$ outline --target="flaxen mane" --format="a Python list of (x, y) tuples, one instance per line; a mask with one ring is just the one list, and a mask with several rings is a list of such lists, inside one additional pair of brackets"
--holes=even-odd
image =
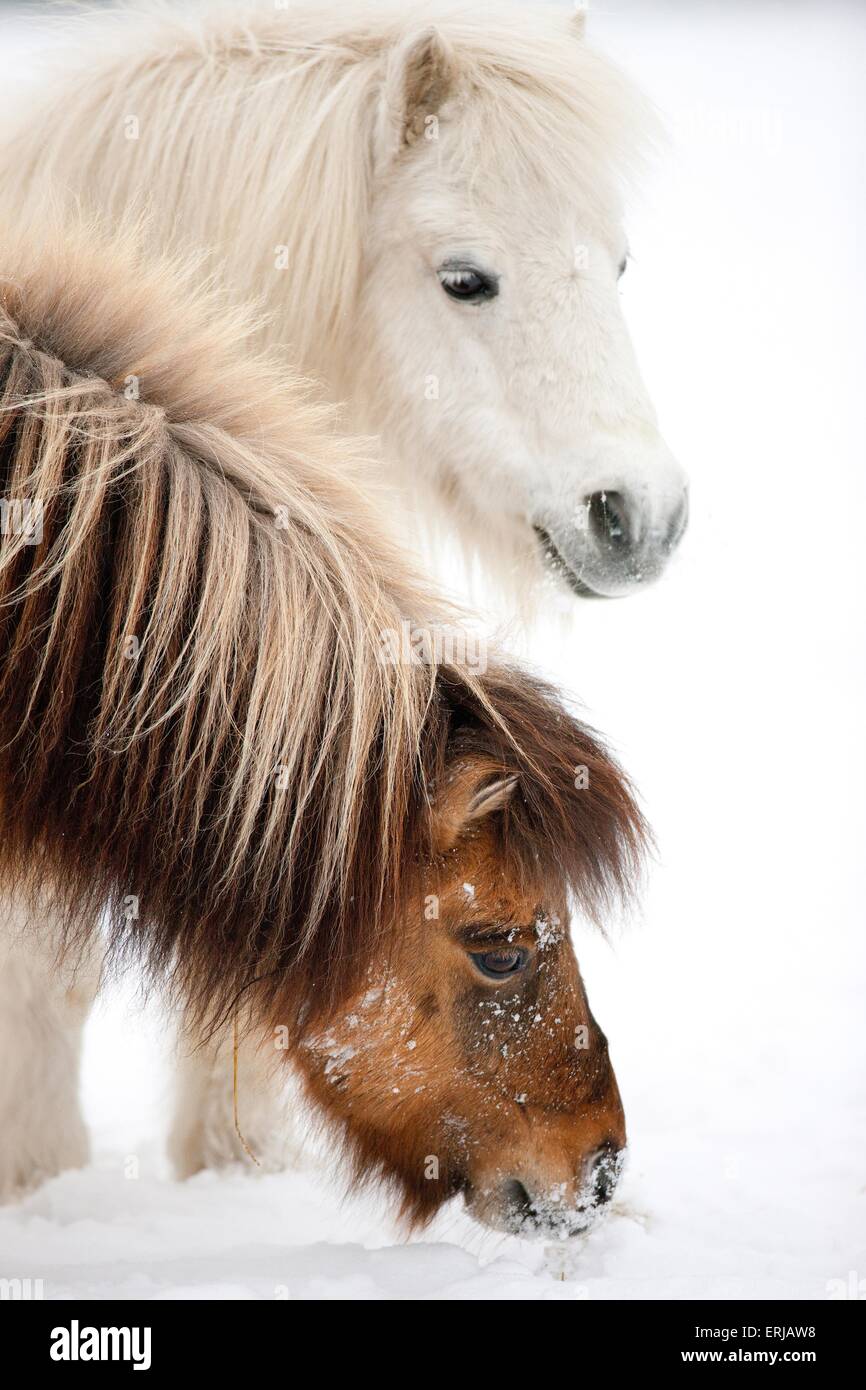
[[(0, 236), (0, 876), (6, 886), (54, 894), (74, 936), (91, 929), (106, 902), (115, 950), (136, 950), (213, 1024), (252, 981), (284, 1021), (333, 1009), (357, 983), (398, 919), (431, 843), (431, 797), (456, 760), (476, 753), (520, 780), (502, 829), (517, 856), (545, 856), (594, 915), (631, 885), (641, 847), (642, 823), (626, 782), (599, 743), (542, 684), (499, 663), (478, 676), (454, 663), (383, 660), (383, 634), (444, 616), (386, 539), (363, 487), (363, 460), (284, 370), (244, 352), (249, 325), (191, 287), (171, 264), (142, 265), (132, 235), (107, 242), (88, 225), (57, 232)], [(588, 768), (589, 789), (574, 792), (577, 765)]]

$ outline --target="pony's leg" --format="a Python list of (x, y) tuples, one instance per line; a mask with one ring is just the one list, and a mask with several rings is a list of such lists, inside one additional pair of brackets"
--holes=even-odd
[(0, 904), (0, 1201), (7, 1200), (66, 1170), (87, 1164), (90, 1145), (80, 1106), (79, 1091), (82, 1034), (98, 985), (100, 952), (95, 945), (72, 965), (59, 967), (56, 960), (57, 928), (50, 915), (24, 909), (21, 904), (5, 897)]
[(234, 1062), (234, 1036), (230, 1025), (213, 1038), (203, 1042), (188, 1025), (181, 1033), (175, 1111), (169, 1137), (169, 1155), (178, 1178), (187, 1178), (206, 1168), (218, 1168), (239, 1162), (257, 1170), (238, 1133), (239, 1128), (248, 1147), (263, 1170), (270, 1172), (299, 1164), (303, 1142), (292, 1120), (294, 1094), (283, 1056), (275, 1052), (272, 1036), (241, 1035), (238, 1046), (238, 1127), (235, 1122), (233, 1070)]

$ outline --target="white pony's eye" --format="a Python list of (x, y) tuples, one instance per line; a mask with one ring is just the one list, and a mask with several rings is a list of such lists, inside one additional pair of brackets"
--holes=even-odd
[(465, 302), (478, 302), (496, 297), (499, 287), (497, 278), (486, 273), (471, 265), (451, 263), (445, 263), (437, 272), (442, 287), (450, 297)]
[(625, 255), (618, 267), (618, 279), (621, 279), (627, 269), (628, 261), (628, 255)]

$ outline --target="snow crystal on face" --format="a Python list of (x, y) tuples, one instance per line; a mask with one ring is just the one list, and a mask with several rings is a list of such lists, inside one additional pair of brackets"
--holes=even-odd
[(356, 1055), (356, 1048), (347, 1044), (341, 1044), (329, 1031), (306, 1038), (303, 1043), (304, 1048), (324, 1061), (324, 1074), (331, 1079), (332, 1084), (341, 1080), (347, 1065)]
[(470, 899), (474, 899), (476, 891), (474, 885), (467, 883), (463, 883), (462, 890), (465, 896)]
[(564, 937), (559, 917), (554, 913), (549, 917), (545, 914), (540, 914), (534, 923), (539, 950), (543, 950), (550, 946), (556, 944)]
[(357, 1055), (354, 1047), (348, 1046), (338, 1047), (338, 1048), (329, 1055), (326, 1061), (324, 1070), (326, 1076), (338, 1069), (343, 1069), (348, 1062)]
[(494, 1017), (499, 1017), (503, 1015), (505, 1011), (501, 1004), (496, 1000), (483, 1000), (479, 1002), (479, 1008), (490, 1013)]

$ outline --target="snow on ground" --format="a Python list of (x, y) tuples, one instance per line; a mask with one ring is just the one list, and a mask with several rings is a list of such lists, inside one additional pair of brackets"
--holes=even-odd
[[(96, 1146), (92, 1168), (63, 1176), (0, 1217), (0, 1276), (43, 1278), (46, 1296), (581, 1299), (647, 1297), (826, 1298), (829, 1281), (866, 1276), (863, 988), (864, 652), (862, 614), (864, 279), (862, 198), (865, 13), (852, 4), (656, 4), (609, 0), (593, 20), (595, 38), (638, 77), (670, 120), (673, 142), (631, 226), (633, 258), (622, 291), (665, 431), (693, 477), (693, 520), (679, 561), (661, 586), (623, 604), (583, 604), (566, 644), (552, 622), (533, 642), (532, 656), (585, 700), (592, 721), (613, 737), (644, 795), (661, 847), (640, 924), (608, 946), (579, 930), (577, 944), (594, 1009), (608, 1034), (629, 1120), (631, 1155), (615, 1212), (567, 1255), (482, 1231), (454, 1207), (422, 1238), (404, 1244), (379, 1200), (340, 1188), (331, 1162), (319, 1159), (300, 1172), (260, 1177), (241, 1171), (173, 1184), (162, 1153), (171, 1082), (164, 1022), (119, 990), (102, 1004), (88, 1031), (85, 1094)], [(3, 57), (17, 68), (24, 29), (0, 10)]]

